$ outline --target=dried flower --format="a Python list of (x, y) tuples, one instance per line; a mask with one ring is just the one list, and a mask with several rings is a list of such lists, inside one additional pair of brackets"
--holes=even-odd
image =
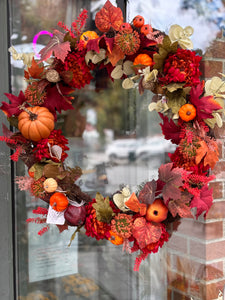
[(71, 71), (73, 75), (73, 76), (72, 80), (68, 83), (69, 85), (75, 88), (80, 89), (85, 86), (85, 85), (90, 83), (91, 79), (93, 78), (90, 72), (90, 70), (85, 61), (85, 58), (84, 51), (80, 52), (72, 52), (67, 55), (65, 62), (65, 70), (67, 71)]
[(124, 31), (120, 31), (122, 32), (118, 32), (115, 37), (115, 43), (120, 49), (123, 53), (127, 55), (131, 55), (135, 54), (138, 50), (140, 46), (140, 40), (139, 35), (137, 31), (135, 31), (128, 33)]
[(202, 58), (201, 56), (197, 56), (195, 52), (178, 48), (176, 53), (170, 53), (167, 57), (164, 62), (163, 70), (162, 74), (158, 77), (159, 81), (163, 85), (167, 85), (167, 84), (180, 82), (186, 84), (183, 86), (195, 86), (200, 83), (200, 78), (201, 73), (199, 69), (200, 62)]
[(130, 237), (132, 233), (132, 227), (133, 223), (132, 216), (125, 214), (118, 214), (111, 222), (111, 230), (121, 237), (125, 239)]
[(42, 89), (39, 88), (39, 82), (37, 81), (33, 81), (32, 83), (28, 85), (25, 91), (25, 93), (26, 101), (32, 105), (34, 105), (34, 106), (43, 104), (46, 99), (46, 91)]
[(59, 160), (55, 157), (52, 156), (49, 150), (49, 145), (52, 146), (57, 145), (62, 148), (61, 161), (64, 161), (68, 155), (68, 154), (64, 152), (70, 149), (66, 145), (68, 144), (68, 140), (62, 135), (62, 131), (60, 130), (53, 130), (49, 136), (49, 137), (45, 139), (41, 139), (33, 150), (35, 157), (40, 161), (44, 158), (53, 160), (54, 161), (58, 162)]

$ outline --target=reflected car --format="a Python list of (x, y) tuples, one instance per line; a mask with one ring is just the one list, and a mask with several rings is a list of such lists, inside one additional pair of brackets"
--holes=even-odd
[(176, 147), (171, 141), (167, 140), (162, 136), (154, 136), (156, 137), (147, 138), (143, 141), (142, 145), (141, 145), (137, 148), (135, 153), (137, 159), (146, 160), (157, 157), (161, 158), (162, 162), (165, 158), (165, 154), (167, 153), (171, 153), (175, 151)]
[(117, 159), (125, 159), (134, 160), (135, 158), (135, 156), (136, 150), (139, 144), (139, 141), (135, 139), (117, 139), (119, 140), (115, 140), (106, 147), (106, 151), (105, 152), (107, 156), (110, 161), (113, 161)]

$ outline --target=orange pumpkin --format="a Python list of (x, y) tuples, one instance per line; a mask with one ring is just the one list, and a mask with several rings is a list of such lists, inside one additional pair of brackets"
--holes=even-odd
[(124, 241), (122, 237), (121, 237), (111, 230), (109, 232), (110, 236), (108, 240), (115, 245), (119, 245), (123, 244), (123, 240)]
[(59, 211), (64, 211), (67, 207), (69, 203), (69, 202), (66, 196), (63, 194), (59, 192), (57, 192), (53, 194), (50, 198), (50, 205), (54, 210)]
[(19, 114), (18, 119), (18, 127), (21, 133), (26, 139), (34, 141), (38, 141), (49, 136), (51, 132), (54, 128), (54, 117), (52, 113), (45, 107), (36, 106), (34, 107), (30, 107), (24, 108), (24, 111)]
[(152, 59), (149, 55), (145, 54), (139, 54), (135, 59), (133, 63), (133, 65), (140, 65), (151, 66), (153, 65), (153, 61)]
[(161, 198), (157, 198), (153, 203), (148, 206), (146, 214), (146, 220), (154, 222), (159, 223), (166, 219), (167, 218), (168, 210), (167, 206), (166, 206)]
[(146, 35), (150, 33), (154, 31), (153, 30), (151, 26), (152, 25), (146, 24), (142, 26), (141, 29), (141, 34), (142, 32), (145, 36)]
[(133, 21), (133, 25), (138, 28), (142, 27), (143, 26), (145, 21), (143, 17), (140, 15), (136, 15), (138, 16), (134, 17)]
[(186, 104), (182, 106), (181, 107), (179, 110), (179, 115), (181, 119), (187, 122), (188, 122), (194, 119), (196, 115), (196, 109), (194, 105), (190, 104)]
[(84, 47), (85, 49), (89, 40), (95, 39), (99, 37), (98, 34), (94, 31), (88, 31), (84, 32), (80, 37), (80, 40), (83, 41), (84, 41)]

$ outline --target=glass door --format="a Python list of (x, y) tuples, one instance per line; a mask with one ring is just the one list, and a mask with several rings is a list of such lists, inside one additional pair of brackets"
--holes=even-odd
[[(172, 300), (179, 299), (207, 299), (206, 284), (218, 283), (214, 293), (218, 295), (221, 282), (216, 279), (223, 277), (220, 263), (224, 259), (200, 257), (192, 250), (199, 246), (202, 252), (206, 251), (205, 222), (186, 219), (180, 225), (167, 244), (156, 253), (151, 255), (141, 264), (139, 272), (134, 271), (136, 255), (125, 253), (122, 245), (116, 247), (107, 240), (97, 240), (86, 235), (83, 227), (79, 230), (69, 247), (71, 237), (76, 229), (72, 226), (60, 233), (56, 226), (51, 226), (44, 234), (43, 224), (34, 224), (25, 220), (36, 217), (32, 212), (40, 206), (48, 209), (48, 204), (37, 198), (16, 188), (16, 209), (15, 213), (16, 223), (17, 298), (21, 300), (36, 299), (56, 300), (85, 299), (130, 299)], [(94, 200), (97, 192), (105, 197), (119, 192), (129, 185), (130, 193), (138, 191), (146, 182), (157, 178), (160, 165), (169, 162), (168, 153), (175, 151), (174, 145), (163, 138), (160, 125), (160, 118), (156, 112), (149, 112), (148, 108), (154, 95), (151, 91), (145, 90), (141, 96), (137, 89), (123, 89), (121, 80), (110, 80), (104, 68), (98, 70), (90, 84), (73, 92), (73, 110), (63, 111), (58, 117), (56, 130), (61, 130), (69, 142), (69, 155), (65, 162), (68, 167), (72, 168), (76, 166), (82, 169), (82, 175), (76, 180), (77, 190), (74, 194), (82, 192)], [(83, 8), (88, 10), (89, 16), (85, 30), (95, 29), (94, 17), (106, 1), (47, 0), (44, 5), (42, 0), (10, 0), (11, 31), (10, 36), (14, 53), (33, 52), (37, 53), (48, 43), (52, 30), (60, 21), (68, 26), (76, 19)], [(207, 50), (210, 44), (221, 31), (221, 25), (210, 17), (209, 13), (204, 15), (194, 0), (191, 5), (185, 1), (159, 1), (153, 0), (146, 2), (129, 0), (127, 4), (127, 12), (123, 11), (129, 23), (137, 15), (142, 15), (152, 27), (168, 32), (169, 27), (175, 23), (185, 26), (191, 25), (197, 33), (192, 38), (198, 53), (208, 53), (209, 64), (214, 61)], [(12, 59), (12, 92), (18, 95), (20, 90), (26, 90), (23, 63)], [(23, 182), (21, 178), (29, 174), (23, 163), (17, 162), (16, 167), (17, 182)], [(215, 268), (215, 277), (207, 281), (199, 271), (207, 265)], [(190, 265), (194, 265), (194, 278), (187, 269)], [(205, 73), (206, 77), (210, 77), (209, 67), (206, 62)], [(220, 238), (215, 235), (211, 236), (210, 244)], [(120, 5), (122, 1), (111, 1), (113, 5)], [(213, 217), (209, 223), (218, 223)], [(225, 10), (221, 1), (220, 12)], [(201, 290), (195, 283), (197, 277)], [(218, 61), (224, 63), (222, 55)], [(208, 12), (214, 9), (209, 5)], [(201, 227), (201, 233), (196, 229)], [(37, 234), (41, 229), (43, 234)]]

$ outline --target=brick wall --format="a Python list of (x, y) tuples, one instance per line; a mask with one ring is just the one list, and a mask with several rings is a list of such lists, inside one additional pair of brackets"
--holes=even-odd
[[(168, 272), (167, 271), (168, 283), (168, 299), (171, 300), (210, 300), (217, 299), (220, 289), (222, 292), (225, 284), (225, 191), (225, 131), (225, 122), (222, 128), (215, 128), (215, 137), (221, 141), (220, 148), (220, 160), (213, 171), (217, 178), (210, 185), (213, 189), (214, 202), (207, 216), (206, 220), (199, 220), (183, 219), (177, 229), (173, 234), (167, 246)], [(202, 64), (202, 70), (205, 80), (214, 76), (219, 76), (219, 73), (225, 73), (225, 39), (221, 32), (207, 50), (204, 56)]]

